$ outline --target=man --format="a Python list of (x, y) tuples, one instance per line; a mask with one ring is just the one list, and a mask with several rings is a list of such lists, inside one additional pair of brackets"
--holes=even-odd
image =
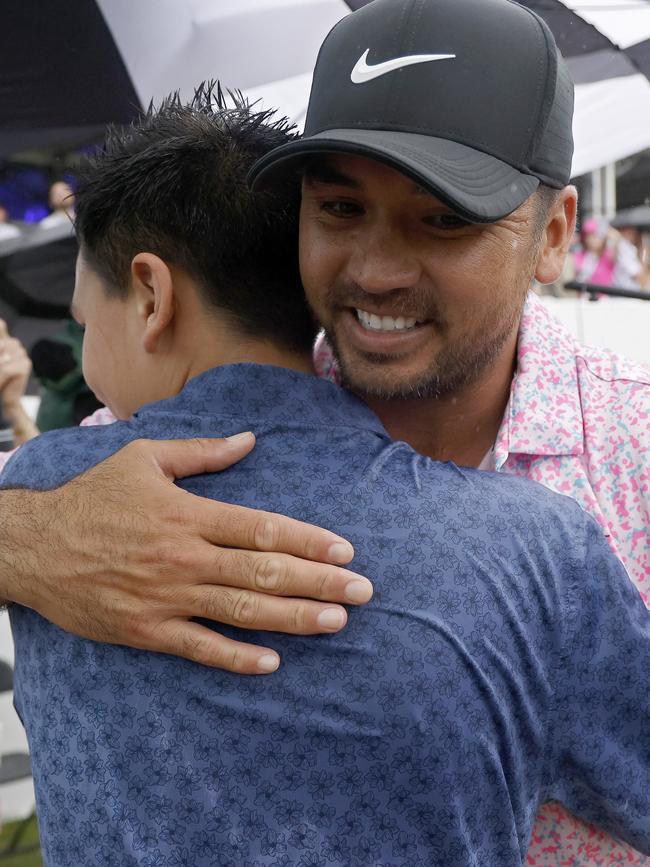
[[(252, 548), (344, 563), (350, 559), (349, 547), (326, 553), (340, 541), (280, 520), (190, 500), (164, 477), (197, 472), (206, 467), (205, 453), (191, 445), (157, 447), (138, 443), (56, 493), (5, 492), (0, 498), (4, 543), (0, 553), (3, 596), (29, 604), (61, 625), (91, 636), (174, 652), (239, 671), (253, 671), (266, 649), (240, 648), (232, 658), (216, 635), (196, 641), (183, 623), (187, 610), (237, 624), (236, 610), (255, 628), (266, 625), (268, 595), (249, 595), (246, 589), (264, 586), (255, 575), (284, 569), (279, 581), (293, 595), (309, 595), (344, 602), (345, 572), (334, 570), (314, 576), (317, 566), (290, 558), (280, 561), (250, 552)], [(531, 476), (573, 496), (595, 514), (640, 587), (648, 572), (647, 374), (606, 354), (582, 350), (529, 298), (520, 323), (519, 339), (510, 332), (499, 366), (484, 369), (486, 380), (466, 393), (452, 393), (420, 414), (416, 401), (403, 401), (385, 422), (400, 435), (436, 457), (487, 465), (502, 471)], [(427, 89), (421, 102), (444, 124), (446, 118), (460, 122), (455, 130), (440, 129), (429, 139), (444, 157), (452, 143), (473, 141), (451, 177), (470, 172), (484, 191), (512, 202), (513, 192), (534, 194), (540, 180), (558, 187), (558, 199), (539, 203), (560, 206), (541, 227), (560, 261), (566, 252), (562, 237), (572, 221), (575, 202), (567, 188), (570, 158), (570, 85), (561, 72), (554, 79), (566, 99), (549, 119), (550, 90), (545, 89), (543, 106), (536, 102), (553, 63), (552, 52), (541, 62), (539, 80), (524, 76), (540, 46), (494, 82), (494, 90), (485, 101), (476, 100), (475, 84), (492, 80), (518, 40), (505, 29), (494, 38), (495, 57), (488, 56), (489, 40), (481, 36), (462, 59), (467, 84), (459, 99), (444, 101), (445, 89)], [(531, 165), (514, 169), (507, 159), (485, 174), (485, 143), (475, 140), (483, 127), (520, 143), (527, 102), (540, 106), (539, 119), (528, 131), (547, 130), (551, 166)], [(459, 56), (391, 69), (380, 65), (403, 55), (392, 48), (363, 59), (371, 34), (366, 31), (347, 69), (322, 64), (323, 77), (316, 76), (312, 101), (332, 86), (328, 71), (368, 78), (358, 91), (397, 80), (416, 70), (458, 69)], [(473, 18), (483, 26), (498, 24), (506, 6), (491, 0), (474, 7), (463, 2), (444, 6), (444, 17), (455, 22), (454, 9), (468, 9), (465, 24)], [(394, 2), (406, 15), (400, 22), (378, 14), (372, 34), (378, 51), (383, 34), (415, 33), (410, 23), (413, 6)], [(317, 629), (316, 610), (291, 599), (287, 604), (283, 629)], [(379, 242), (367, 234), (358, 241), (359, 256), (370, 267), (375, 261), (386, 271), (381, 255), (392, 235)], [(517, 237), (501, 232), (490, 240), (497, 268), (505, 267)], [(105, 536), (122, 560), (100, 563), (77, 542), (80, 537), (97, 550)], [(479, 293), (462, 298), (462, 310), (490, 314), (495, 299)], [(437, 44), (438, 36), (424, 30), (422, 54), (454, 54), (457, 48)], [(138, 507), (125, 515), (122, 505), (111, 511), (111, 491), (123, 490), (123, 501), (138, 499)], [(374, 102), (378, 128), (395, 101)], [(172, 605), (170, 587), (193, 601), (193, 606)], [(511, 107), (510, 98), (514, 85), (524, 90), (523, 106)], [(44, 576), (55, 538), (58, 556), (53, 571)], [(450, 177), (447, 171), (430, 186), (441, 194)], [(206, 539), (226, 547), (211, 554), (206, 566)], [(338, 25), (337, 33), (361, 19), (361, 12)], [(309, 261), (303, 252), (303, 279), (310, 286)], [(555, 266), (539, 276), (554, 280), (562, 271)], [(226, 451), (220, 464), (218, 454), (209, 467), (223, 466), (229, 458)], [(324, 575), (330, 576), (336, 588), (322, 589)], [(171, 545), (165, 539), (171, 531), (183, 544)], [(543, 44), (553, 45), (545, 31), (536, 31)], [(573, 857), (587, 857), (571, 850), (570, 839), (564, 851)], [(396, 163), (404, 170), (409, 156), (402, 154)], [(207, 591), (206, 581), (227, 585)], [(471, 275), (477, 267), (470, 258), (465, 263)], [(405, 57), (415, 53), (411, 45), (401, 49)], [(141, 514), (155, 514), (154, 522), (141, 520)], [(97, 498), (103, 502), (101, 515), (94, 506)], [(453, 219), (437, 214), (438, 224)], [(459, 244), (449, 236), (449, 250)], [(392, 267), (401, 268), (397, 254)]]
[[(295, 186), (290, 178), (275, 194), (250, 192), (243, 181), (254, 159), (289, 139), (284, 129), (240, 104), (229, 109), (207, 89), (188, 108), (173, 99), (126, 130), (115, 132), (78, 192), (77, 229), (80, 245), (73, 309), (84, 329), (84, 375), (121, 422), (103, 427), (59, 430), (26, 444), (4, 469), (8, 483), (44, 488), (75, 476), (138, 436), (229, 435), (250, 425), (259, 443), (246, 461), (222, 475), (202, 474), (184, 483), (188, 493), (257, 505), (334, 527), (355, 540), (358, 566), (376, 580), (377, 600), (351, 618), (345, 635), (301, 641), (277, 635), (285, 663), (273, 678), (247, 680), (161, 654), (144, 653), (76, 638), (21, 605), (10, 609), (16, 647), (15, 697), (29, 736), (45, 862), (52, 867), (67, 865), (320, 865), (522, 865), (537, 803), (553, 795), (650, 851), (650, 764), (636, 735), (650, 716), (650, 697), (644, 687), (650, 656), (650, 617), (596, 524), (572, 502), (521, 482), (430, 461), (389, 437), (374, 414), (352, 395), (311, 375), (311, 348), (315, 331), (290, 252), (296, 239)], [(446, 214), (431, 195), (423, 194), (426, 209)], [(359, 602), (368, 598), (369, 583), (358, 576)], [(622, 646), (638, 650), (633, 664), (619, 651)], [(618, 720), (618, 702), (627, 702), (626, 721)], [(197, 636), (209, 628), (193, 622)]]
[[(259, 188), (306, 158), (300, 235), (302, 276), (308, 298), (333, 347), (336, 365), (322, 344), (317, 352), (321, 368), (335, 373), (374, 408), (390, 432), (433, 458), (524, 475), (572, 496), (597, 519), (644, 597), (650, 580), (650, 372), (607, 353), (579, 348), (532, 296), (523, 307), (533, 278), (547, 284), (558, 278), (575, 228), (576, 193), (568, 184), (571, 166), (572, 85), (547, 29), (536, 28), (542, 47), (536, 51), (526, 35), (537, 23), (532, 13), (508, 3), (395, 3), (383, 0), (342, 21), (330, 34), (320, 51), (303, 139), (265, 157), (253, 172)], [(554, 864), (557, 857), (589, 864), (604, 859), (649, 862), (551, 807), (541, 813), (529, 859), (532, 864)], [(434, 207), (422, 188), (439, 198)], [(513, 47), (531, 51), (528, 60)]]

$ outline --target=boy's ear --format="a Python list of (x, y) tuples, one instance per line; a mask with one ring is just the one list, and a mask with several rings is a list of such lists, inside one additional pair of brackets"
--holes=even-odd
[(174, 316), (174, 284), (170, 269), (162, 259), (154, 254), (142, 252), (136, 255), (131, 262), (131, 283), (139, 314), (143, 322), (143, 331), (142, 344), (145, 350), (151, 353), (156, 351), (160, 339), (172, 323)]

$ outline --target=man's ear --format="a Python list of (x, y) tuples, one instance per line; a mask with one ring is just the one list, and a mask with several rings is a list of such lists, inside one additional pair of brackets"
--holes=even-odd
[(577, 189), (571, 185), (559, 191), (555, 201), (549, 211), (542, 237), (535, 275), (536, 280), (542, 284), (549, 284), (554, 282), (562, 276), (566, 259), (569, 252), (575, 230), (577, 213)]
[(166, 263), (156, 255), (144, 252), (136, 254), (131, 263), (131, 282), (138, 313), (143, 323), (142, 345), (147, 352), (155, 352), (161, 338), (172, 323), (174, 316), (174, 284), (172, 274)]

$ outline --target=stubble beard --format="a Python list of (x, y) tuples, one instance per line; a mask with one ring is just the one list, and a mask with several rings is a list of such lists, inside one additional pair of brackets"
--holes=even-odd
[[(497, 360), (519, 325), (527, 290), (526, 288), (506, 310), (502, 308), (497, 312), (490, 309), (479, 323), (452, 342), (445, 344), (425, 370), (419, 371), (410, 378), (391, 377), (390, 369), (395, 357), (374, 354), (358, 361), (347, 358), (339, 343), (334, 329), (325, 327), (325, 333), (339, 367), (342, 385), (363, 398), (380, 400), (444, 399), (459, 394), (476, 383)], [(448, 332), (447, 322), (440, 316), (433, 316), (433, 326), (443, 336)]]

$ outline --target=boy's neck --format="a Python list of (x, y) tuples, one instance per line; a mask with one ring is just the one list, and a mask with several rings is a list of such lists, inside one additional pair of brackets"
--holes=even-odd
[(198, 327), (191, 330), (183, 342), (187, 364), (186, 381), (210, 369), (226, 365), (245, 363), (277, 366), (313, 375), (313, 364), (310, 350), (301, 351), (292, 349), (264, 338), (245, 333), (226, 317), (216, 320), (208, 316)]
[(283, 349), (269, 342), (242, 337), (238, 344), (224, 347), (217, 353), (207, 353), (203, 357), (193, 359), (189, 369), (187, 380), (215, 367), (244, 363), (276, 366), (308, 374), (314, 373), (311, 351), (302, 352)]

